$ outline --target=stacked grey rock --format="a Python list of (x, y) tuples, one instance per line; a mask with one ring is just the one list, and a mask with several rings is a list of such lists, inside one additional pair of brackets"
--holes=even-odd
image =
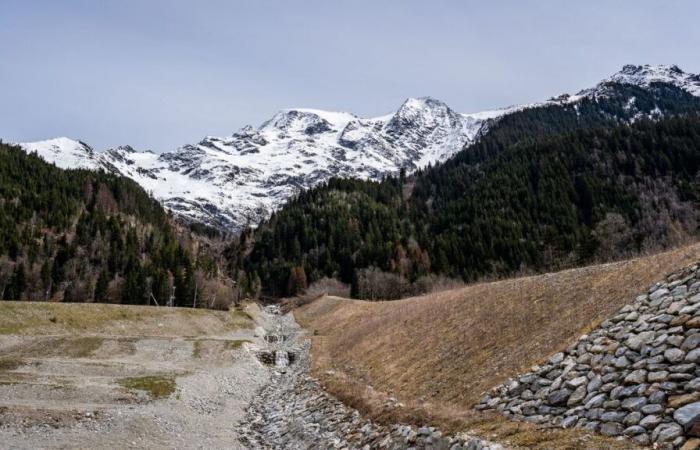
[(495, 409), (514, 419), (565, 427), (580, 427), (609, 436), (625, 436), (643, 445), (654, 443), (659, 448), (700, 449), (700, 398), (700, 272), (697, 264), (668, 276), (665, 281), (656, 284), (589, 334), (580, 337), (577, 342), (540, 365), (532, 367), (530, 371), (497, 387), (482, 397), (476, 409)]
[[(240, 430), (243, 444), (249, 449), (367, 449), (394, 449), (471, 450), (503, 450), (503, 446), (464, 434), (449, 436), (431, 426), (413, 426), (405, 424), (382, 425), (363, 416), (356, 410), (347, 406), (324, 391), (315, 379), (303, 373), (307, 368), (291, 365), (292, 371), (273, 373), (271, 382), (258, 396), (247, 412), (246, 420)], [(390, 399), (385, 407), (401, 407), (394, 399)]]

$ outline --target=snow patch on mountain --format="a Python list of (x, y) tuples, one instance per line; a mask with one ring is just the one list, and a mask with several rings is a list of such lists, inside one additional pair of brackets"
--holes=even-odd
[(47, 140), (20, 144), (26, 151), (36, 153), (45, 160), (63, 168), (83, 169), (96, 170), (100, 168), (101, 155), (97, 153), (88, 145), (82, 142), (65, 137), (60, 137)]

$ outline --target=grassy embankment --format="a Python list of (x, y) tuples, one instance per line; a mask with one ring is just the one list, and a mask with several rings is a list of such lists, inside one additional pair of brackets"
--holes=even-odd
[[(460, 289), (392, 302), (370, 302), (324, 297), (295, 311), (296, 318), (304, 327), (312, 331), (312, 371), (330, 392), (361, 410), (387, 421), (429, 422), (451, 430), (471, 430), (486, 437), (535, 448), (595, 448), (617, 446), (617, 442), (571, 430), (547, 430), (533, 425), (507, 421), (498, 415), (477, 413), (471, 408), (482, 393), (564, 348), (667, 274), (700, 260), (700, 243), (655, 255), (554, 273), (471, 285)], [(401, 406), (391, 406), (390, 397), (396, 398)], [(630, 443), (620, 443), (621, 448), (629, 448)]]

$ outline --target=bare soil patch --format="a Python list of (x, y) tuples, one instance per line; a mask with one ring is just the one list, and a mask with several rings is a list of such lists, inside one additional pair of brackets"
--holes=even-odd
[(19, 302), (0, 302), (0, 440), (2, 448), (71, 448), (79, 441), (81, 448), (245, 448), (238, 442), (239, 432), (232, 424), (244, 416), (246, 406), (256, 391), (268, 380), (268, 372), (246, 345), (264, 344), (263, 337), (256, 334), (254, 317), (259, 315), (258, 306), (253, 304), (227, 312), (188, 309), (89, 304), (58, 304)]

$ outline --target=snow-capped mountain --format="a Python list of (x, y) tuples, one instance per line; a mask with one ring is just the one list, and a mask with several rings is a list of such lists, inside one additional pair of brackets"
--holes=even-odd
[(700, 75), (683, 72), (677, 65), (664, 66), (660, 65), (644, 65), (640, 66), (630, 65), (625, 65), (621, 71), (608, 78), (603, 82), (614, 82), (624, 84), (632, 84), (643, 87), (647, 87), (653, 83), (665, 83), (670, 84), (682, 89), (695, 96), (700, 96)]
[(457, 113), (442, 102), (428, 97), (407, 99), (394, 113), (374, 118), (361, 118), (349, 113), (304, 109), (284, 109), (256, 128), (247, 126), (227, 137), (206, 137), (197, 144), (185, 145), (172, 152), (160, 154), (135, 150), (127, 145), (98, 153), (86, 144), (66, 138), (20, 144), (26, 151), (35, 151), (46, 160), (64, 168), (104, 169), (133, 178), (180, 217), (236, 231), (247, 224), (255, 225), (300, 190), (307, 189), (334, 177), (355, 177), (375, 180), (403, 169), (409, 172), (428, 165), (443, 162), (487, 131), (491, 123), (512, 112), (533, 107), (574, 104), (584, 98), (595, 99), (609, 94), (610, 83), (631, 84), (646, 89), (654, 83), (668, 84), (700, 97), (700, 76), (683, 72), (676, 66), (627, 65), (619, 72), (603, 80), (596, 86), (573, 95), (564, 95), (545, 102), (471, 114)]
[(310, 188), (335, 176), (379, 179), (388, 174), (394, 174), (403, 168), (410, 172), (418, 168), (444, 161), (474, 139), (486, 120), (497, 117), (508, 110), (488, 112), (471, 115), (457, 113), (440, 101), (428, 97), (407, 99), (393, 114), (375, 118), (361, 118), (349, 113), (323, 111), (312, 109), (289, 109), (280, 111), (257, 128), (247, 126), (228, 137), (207, 137), (196, 144), (183, 146), (170, 153), (137, 152), (128, 145), (97, 153), (85, 144), (65, 138), (19, 144), (28, 151), (35, 151), (46, 160), (65, 168), (84, 168), (108, 170), (134, 179), (175, 213), (185, 218), (235, 230), (247, 224), (255, 225), (300, 190)]

